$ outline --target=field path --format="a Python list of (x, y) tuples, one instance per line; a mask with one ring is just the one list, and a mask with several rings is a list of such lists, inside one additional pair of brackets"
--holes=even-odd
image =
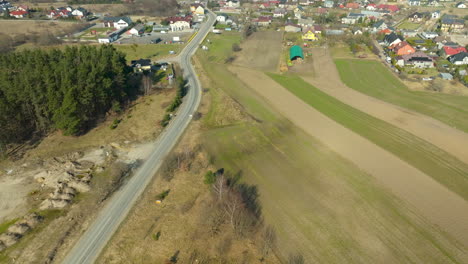
[(407, 131), (427, 141), (451, 154), (460, 160), (468, 164), (468, 134), (447, 125), (437, 120), (422, 114), (391, 104), (370, 96), (366, 95), (346, 86), (341, 80), (338, 71), (327, 48), (314, 48), (312, 52), (314, 72), (313, 76), (302, 76), (303, 79), (324, 92), (350, 106)]
[(306, 132), (322, 142), (333, 150), (373, 176), (400, 198), (406, 201), (432, 223), (436, 225), (468, 247), (468, 202), (428, 176), (390, 153), (357, 134), (335, 122), (301, 100), (263, 73), (252, 69), (232, 66), (230, 70), (234, 73), (250, 87), (262, 96), (286, 117)]

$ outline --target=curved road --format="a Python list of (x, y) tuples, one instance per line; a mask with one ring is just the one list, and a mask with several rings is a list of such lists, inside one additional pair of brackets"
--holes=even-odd
[(116, 192), (100, 212), (95, 220), (84, 233), (65, 258), (63, 263), (70, 264), (76, 264), (93, 263), (98, 257), (100, 253), (129, 212), (132, 207), (158, 170), (167, 154), (171, 151), (190, 122), (192, 115), (199, 105), (201, 98), (201, 85), (191, 64), (191, 58), (213, 25), (216, 17), (214, 13), (209, 12), (208, 17), (208, 21), (204, 23), (198, 33), (179, 55), (180, 64), (184, 72), (184, 78), (188, 81), (189, 89), (183, 103), (176, 116), (154, 144), (154, 150), (144, 164), (120, 190)]

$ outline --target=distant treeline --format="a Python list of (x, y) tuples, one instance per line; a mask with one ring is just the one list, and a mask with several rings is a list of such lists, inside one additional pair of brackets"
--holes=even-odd
[(120, 0), (71, 0), (66, 2), (70, 5), (90, 4), (117, 4), (122, 3), (122, 1)]
[(91, 127), (112, 108), (118, 111), (122, 102), (133, 92), (134, 85), (128, 85), (131, 69), (126, 64), (125, 55), (109, 45), (104, 45), (99, 47), (88, 46), (74, 47), (66, 47), (64, 51), (55, 49), (47, 51), (41, 50), (30, 50), (0, 54), (0, 144), (19, 142), (28, 138), (33, 134), (39, 132), (43, 133), (55, 129), (61, 130), (68, 135), (78, 135)]

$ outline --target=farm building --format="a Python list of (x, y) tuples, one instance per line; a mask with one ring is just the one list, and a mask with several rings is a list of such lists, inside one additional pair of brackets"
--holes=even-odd
[(301, 47), (297, 45), (295, 45), (290, 48), (290, 59), (291, 61), (295, 60), (299, 58), (304, 59), (304, 57), (303, 52)]

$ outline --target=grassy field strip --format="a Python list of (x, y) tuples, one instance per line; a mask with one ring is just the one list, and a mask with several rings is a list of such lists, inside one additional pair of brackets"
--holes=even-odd
[(461, 196), (468, 201), (468, 165), (460, 161), (444, 151), (429, 143), (405, 131), (373, 117), (351, 107), (330, 96), (309, 84), (297, 76), (284, 76), (273, 74), (269, 74), (272, 78), (310, 105), (337, 122), (370, 140), (383, 148), (388, 150), (407, 162), (438, 181)]
[(334, 59), (341, 78), (344, 83), (349, 87), (365, 94), (396, 105), (430, 116), (440, 121), (468, 133), (468, 97), (464, 96), (416, 91), (411, 91), (391, 73), (379, 61), (370, 61), (350, 59)]

